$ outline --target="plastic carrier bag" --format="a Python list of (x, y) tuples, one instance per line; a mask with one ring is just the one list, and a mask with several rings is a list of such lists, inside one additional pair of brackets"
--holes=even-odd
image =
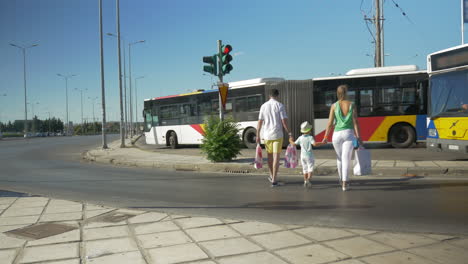
[(262, 151), (262, 149), (259, 143), (258, 145), (257, 143), (256, 152), (254, 163), (254, 167), (257, 169), (258, 169), (262, 168), (263, 164)]
[(362, 176), (363, 175), (370, 175), (371, 173), (371, 166), (372, 168), (371, 160), (371, 156), (370, 151), (362, 147), (360, 147), (355, 150), (354, 166), (353, 171), (354, 175)]
[(295, 146), (291, 144), (289, 144), (286, 150), (285, 157), (285, 162), (284, 164), (286, 168), (296, 168), (298, 164), (297, 151)]

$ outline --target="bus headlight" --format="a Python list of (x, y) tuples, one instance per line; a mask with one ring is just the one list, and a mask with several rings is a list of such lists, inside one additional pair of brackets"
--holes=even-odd
[(437, 130), (435, 129), (428, 129), (428, 135), (431, 137), (436, 137), (437, 135)]

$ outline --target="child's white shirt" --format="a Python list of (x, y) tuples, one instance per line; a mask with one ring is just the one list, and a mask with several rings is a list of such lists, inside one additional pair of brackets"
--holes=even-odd
[(314, 158), (312, 147), (312, 146), (315, 142), (314, 137), (309, 134), (302, 134), (295, 142), (295, 144), (301, 146), (301, 156), (303, 157), (307, 156), (313, 158)]

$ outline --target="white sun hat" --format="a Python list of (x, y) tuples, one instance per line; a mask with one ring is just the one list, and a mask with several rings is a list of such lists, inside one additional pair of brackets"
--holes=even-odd
[(301, 126), (301, 133), (307, 133), (312, 129), (312, 125), (307, 121), (306, 121), (302, 123)]

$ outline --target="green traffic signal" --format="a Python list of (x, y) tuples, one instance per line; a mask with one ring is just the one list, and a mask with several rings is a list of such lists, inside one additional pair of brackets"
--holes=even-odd
[(208, 64), (209, 65), (204, 65), (203, 68), (204, 71), (214, 75), (217, 75), (217, 56), (215, 55), (211, 56), (204, 56), (203, 58), (203, 62)]
[(232, 60), (233, 59), (231, 55), (229, 54), (232, 50), (232, 46), (230, 45), (224, 45), (223, 47), (222, 45), (221, 52), (222, 50), (221, 58), (222, 68), (221, 66), (222, 73), (223, 75), (228, 74), (229, 74), (233, 67), (230, 63)]

